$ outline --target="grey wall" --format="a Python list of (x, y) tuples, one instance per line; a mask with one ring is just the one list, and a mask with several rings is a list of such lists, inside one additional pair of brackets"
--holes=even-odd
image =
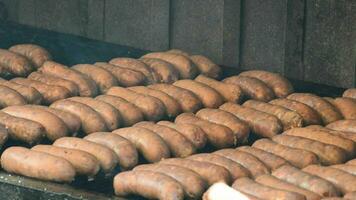
[(148, 50), (160, 51), (172, 48), (179, 48), (195, 54), (203, 54), (211, 58), (217, 63), (242, 69), (264, 69), (281, 73), (292, 78), (342, 87), (351, 87), (356, 86), (356, 0), (350, 0), (59, 0), (0, 0), (5, 4), (8, 12), (8, 20), (19, 23), (37, 27), (86, 37)]

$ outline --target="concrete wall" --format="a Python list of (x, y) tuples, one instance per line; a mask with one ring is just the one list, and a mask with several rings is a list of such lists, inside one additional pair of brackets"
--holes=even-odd
[[(19, 23), (55, 31), (78, 35), (90, 38), (134, 47), (142, 49), (158, 51), (174, 48), (179, 48), (195, 54), (203, 54), (211, 58), (217, 63), (242, 69), (264, 69), (281, 73), (292, 78), (342, 87), (352, 87), (356, 85), (356, 1), (352, 0), (59, 0), (0, 0), (6, 7), (8, 20)], [(4, 16), (0, 3), (0, 20)]]

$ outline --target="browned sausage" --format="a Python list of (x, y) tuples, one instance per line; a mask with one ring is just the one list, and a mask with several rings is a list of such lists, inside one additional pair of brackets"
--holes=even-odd
[(215, 78), (213, 79), (218, 79), (221, 77), (222, 73), (222, 71), (220, 67), (211, 60), (208, 58), (202, 55), (193, 55), (189, 57), (194, 64), (196, 65), (200, 72), (202, 74), (208, 77)]
[(247, 123), (250, 127), (251, 131), (261, 137), (272, 137), (282, 132), (283, 128), (283, 127), (279, 119), (272, 115), (254, 109), (241, 106), (236, 104), (230, 103), (226, 103), (219, 107), (219, 109), (220, 109), (231, 113), (241, 120)]
[(79, 90), (78, 86), (74, 82), (61, 78), (52, 75), (36, 72), (32, 72), (28, 77), (29, 79), (38, 81), (49, 85), (60, 86), (65, 88), (69, 91), (71, 96), (78, 96), (79, 94)]
[(1, 165), (4, 170), (8, 172), (17, 174), (42, 180), (61, 182), (70, 182), (74, 180), (75, 174), (75, 170), (73, 166), (66, 160), (62, 158), (45, 153), (31, 150), (23, 147), (9, 147), (2, 153), (1, 158)]
[(118, 174), (114, 177), (114, 181), (113, 185), (116, 195), (124, 197), (131, 195), (139, 195), (149, 199), (180, 200), (184, 200), (184, 190), (181, 184), (177, 181), (169, 176), (163, 174), (158, 172), (146, 171), (133, 171), (123, 172)]
[(69, 131), (65, 123), (60, 118), (53, 114), (47, 111), (31, 106), (13, 106), (3, 109), (2, 111), (13, 116), (30, 120), (40, 123), (45, 128), (46, 132), (46, 136), (49, 140), (54, 141), (57, 139), (68, 135)]
[(135, 86), (144, 84), (146, 80), (146, 78), (144, 74), (140, 72), (125, 68), (112, 65), (107, 63), (102, 62), (98, 62), (94, 64), (94, 65), (102, 68), (112, 73), (116, 78), (118, 82), (118, 85), (125, 87)]
[(16, 106), (23, 105), (27, 104), (26, 100), (21, 94), (14, 90), (6, 86), (4, 86), (0, 85), (0, 108), (4, 108), (10, 106)]
[(119, 111), (123, 121), (123, 126), (128, 127), (126, 126), (131, 126), (136, 123), (144, 120), (144, 118), (143, 114), (139, 108), (138, 107), (122, 98), (114, 96), (108, 95), (100, 95), (94, 99), (99, 100), (107, 103), (113, 106)]
[(285, 131), (292, 128), (301, 127), (303, 126), (303, 119), (297, 112), (293, 111), (292, 111), (283, 107), (259, 101), (253, 100), (247, 100), (243, 105), (243, 106), (255, 109), (275, 116), (282, 122)]
[(195, 81), (202, 83), (216, 90), (224, 99), (226, 101), (234, 103), (239, 103), (241, 100), (243, 93), (240, 87), (234, 84), (230, 84), (219, 81), (216, 80), (203, 75), (200, 75), (195, 78)]
[(29, 86), (34, 88), (40, 92), (43, 97), (43, 104), (49, 105), (50, 104), (58, 100), (67, 98), (71, 96), (71, 95), (70, 91), (65, 88), (60, 86), (50, 85), (37, 81), (29, 79), (21, 78), (15, 78), (10, 81), (26, 86)]
[(325, 100), (313, 94), (305, 93), (294, 93), (290, 95), (286, 98), (293, 100), (306, 104), (316, 110), (321, 117), (322, 120), (324, 125), (325, 125), (343, 118), (342, 117), (341, 115), (335, 108), (335, 107)]
[(345, 164), (338, 164), (340, 165), (335, 165), (329, 166), (333, 168), (339, 169), (346, 172), (351, 174), (355, 176), (356, 176), (356, 167), (355, 165)]
[(319, 125), (310, 125), (312, 126), (308, 126), (305, 128), (312, 129), (321, 130), (329, 132), (335, 135), (339, 135), (340, 136), (351, 140), (355, 142), (356, 142), (356, 133), (350, 132), (339, 131), (333, 130), (329, 128), (324, 127)]
[(167, 94), (172, 97), (179, 102), (184, 113), (185, 112), (190, 112), (194, 113), (201, 108), (202, 108), (202, 103), (196, 95), (190, 91), (173, 85), (165, 84), (156, 84), (154, 85), (150, 85), (148, 86), (149, 88), (161, 91)]
[(101, 167), (105, 173), (109, 173), (112, 172), (118, 163), (118, 159), (114, 151), (110, 149), (103, 145), (92, 142), (91, 141), (73, 137), (64, 137), (57, 140), (52, 144), (55, 146), (69, 148), (74, 149), (81, 150), (91, 154), (99, 161)]
[(315, 164), (319, 163), (318, 157), (313, 153), (305, 150), (293, 148), (279, 144), (269, 139), (261, 139), (254, 142), (253, 147), (254, 147), (268, 152), (279, 156), (285, 159), (294, 166), (299, 167), (297, 168), (302, 168), (311, 164)]
[(332, 183), (344, 194), (351, 192), (356, 191), (356, 176), (350, 174), (341, 170), (329, 167), (324, 167), (316, 165), (310, 165), (302, 170), (311, 174), (315, 175), (327, 180)]
[(59, 77), (73, 82), (76, 83), (79, 88), (79, 92), (80, 96), (87, 96), (92, 97), (97, 95), (98, 93), (98, 89), (96, 83), (89, 77), (84, 74), (81, 73), (71, 69), (61, 64), (50, 61), (46, 61), (38, 71), (47, 74)]
[(158, 172), (166, 175), (176, 180), (182, 185), (186, 195), (187, 195), (186, 198), (191, 199), (200, 199), (207, 186), (207, 183), (203, 180), (201, 176), (195, 172), (187, 168), (182, 167), (173, 165), (165, 164), (147, 164), (145, 165), (140, 165), (134, 168), (134, 171), (149, 171)]
[(350, 88), (346, 90), (345, 90), (342, 96), (344, 97), (348, 97), (351, 98), (356, 99), (356, 88)]
[(156, 98), (160, 100), (164, 105), (166, 109), (166, 112), (169, 118), (174, 118), (181, 113), (182, 113), (182, 109), (180, 105), (177, 100), (165, 93), (161, 91), (148, 88), (149, 87), (141, 86), (137, 86), (133, 87), (131, 87), (127, 88), (129, 89), (140, 94), (145, 95), (151, 96)]
[(26, 76), (32, 71), (34, 67), (32, 65), (30, 61), (23, 56), (4, 49), (0, 49), (0, 65), (5, 68), (6, 71), (17, 76), (25, 77)]
[(119, 164), (122, 170), (125, 170), (130, 169), (137, 165), (138, 161), (138, 154), (135, 146), (128, 140), (116, 134), (108, 132), (96, 132), (86, 136), (84, 139), (103, 145), (113, 150), (116, 154), (117, 155)]
[(43, 97), (35, 88), (28, 86), (23, 86), (23, 85), (8, 81), (5, 80), (0, 78), (0, 85), (8, 87), (16, 91), (20, 94), (25, 98), (27, 103), (32, 104), (41, 104)]
[[(100, 168), (99, 161), (91, 154), (84, 151), (73, 149), (62, 147), (58, 147), (51, 145), (37, 145), (31, 148), (31, 150), (32, 150), (45, 153), (50, 154), (54, 156), (62, 158), (70, 162), (73, 166), (77, 174), (82, 175), (86, 175), (90, 177), (88, 178), (92, 178), (99, 172)], [(50, 168), (52, 166), (46, 166)]]
[(40, 123), (30, 120), (22, 118), (15, 117), (4, 112), (0, 111), (0, 124), (3, 124), (6, 128), (9, 134), (9, 137), (12, 139), (21, 141), (31, 145), (38, 143), (42, 140), (45, 135), (45, 129)]
[(238, 163), (230, 159), (223, 156), (217, 154), (205, 153), (200, 153), (202, 154), (198, 154), (188, 157), (187, 159), (195, 160), (200, 161), (211, 163), (225, 168), (229, 171), (233, 180), (243, 177), (247, 177), (251, 176), (250, 171)]
[(223, 82), (237, 85), (242, 89), (243, 93), (247, 95), (247, 97), (253, 99), (262, 101), (267, 102), (275, 98), (274, 94), (271, 88), (270, 88), (263, 82), (255, 78), (253, 78), (242, 76), (233, 76), (227, 78), (223, 80)]
[(244, 177), (246, 178), (241, 178), (236, 180), (233, 184), (232, 187), (237, 190), (241, 192), (256, 196), (256, 197), (261, 198), (267, 200), (277, 200), (275, 199), (282, 200), (305, 200), (305, 196), (297, 193), (279, 189), (276, 189), (272, 187), (260, 184), (261, 183), (256, 182), (249, 178)]
[(241, 76), (245, 76), (254, 78), (258, 79), (262, 81), (270, 87), (278, 98), (283, 98), (294, 92), (294, 90), (292, 84), (285, 78), (281, 75), (279, 74), (261, 70), (249, 70), (251, 71), (246, 71), (239, 74)]
[(216, 124), (199, 118), (194, 115), (195, 114), (189, 113), (184, 113), (180, 115), (175, 119), (175, 123), (182, 124), (193, 124), (199, 126), (206, 134), (208, 138), (209, 143), (213, 145), (214, 147), (219, 148), (224, 148), (234, 146), (236, 143), (236, 139), (234, 135), (231, 130), (227, 127), (223, 125)]
[(208, 86), (196, 81), (192, 80), (179, 80), (172, 84), (176, 86), (190, 91), (197, 95), (205, 107), (210, 108), (217, 108), (224, 103), (224, 100), (222, 96), (214, 89)]
[(239, 151), (242, 151), (246, 153), (248, 153), (256, 157), (263, 162), (266, 166), (272, 170), (276, 169), (283, 165), (288, 164), (290, 164), (285, 159), (277, 155), (271, 153), (254, 147), (247, 146), (243, 146), (236, 149)]
[(186, 157), (195, 153), (197, 151), (196, 150), (192, 143), (183, 135), (174, 129), (161, 125), (155, 124), (152, 122), (143, 121), (138, 123), (133, 126), (135, 127), (139, 127), (150, 130), (157, 134), (158, 135), (162, 138), (169, 148), (172, 154), (172, 156), (177, 157)]
[(321, 164), (325, 165), (329, 165), (342, 163), (346, 161), (346, 152), (339, 148), (333, 145), (329, 145), (318, 141), (305, 138), (296, 136), (285, 135), (283, 134), (284, 135), (279, 135), (272, 138), (273, 141), (278, 143), (279, 144), (293, 148), (301, 149), (304, 150), (309, 151), (317, 155), (319, 159)]
[(79, 118), (80, 118), (82, 131), (87, 134), (89, 134), (95, 132), (104, 132), (108, 130), (108, 129), (105, 124), (105, 122), (101, 115), (94, 110), (90, 107), (84, 104), (66, 99), (55, 102), (49, 107), (65, 111), (75, 115)]
[(300, 187), (318, 194), (323, 197), (327, 197), (340, 196), (340, 192), (333, 184), (326, 180), (317, 176), (307, 173), (289, 165), (285, 165), (272, 172), (272, 175), (279, 179)]
[(219, 109), (215, 109), (205, 108), (203, 109), (202, 109), (196, 113), (196, 116), (200, 118), (208, 121), (214, 123), (223, 125), (231, 129), (237, 139), (238, 143), (242, 144), (247, 142), (249, 135), (250, 130), (248, 124), (239, 119), (234, 115), (226, 111), (221, 110)]
[(146, 95), (143, 95), (128, 89), (121, 87), (111, 87), (106, 93), (107, 95), (111, 95), (120, 97), (132, 103), (137, 106), (141, 110), (144, 115), (145, 119), (149, 121), (157, 121), (163, 118), (166, 112), (164, 105), (160, 100), (154, 97)]
[(183, 167), (190, 169), (198, 174), (207, 182), (209, 186), (215, 183), (216, 182), (224, 182), (228, 184), (232, 183), (231, 182), (231, 176), (228, 170), (225, 168), (218, 165), (206, 162), (201, 161), (191, 160), (179, 158), (172, 158), (170, 159), (166, 159), (161, 161), (160, 163), (167, 164), (175, 165)]
[(349, 98), (345, 97), (340, 97), (342, 98), (335, 98), (335, 100), (333, 100), (333, 104), (343, 116), (346, 119), (351, 119), (356, 120), (356, 99)]
[(288, 99), (280, 98), (282, 99), (275, 99), (269, 102), (270, 104), (281, 106), (287, 109), (297, 112), (303, 119), (303, 124), (306, 125), (311, 125), (315, 124), (317, 125), (322, 124), (322, 121), (318, 113), (311, 107), (303, 103), (300, 103), (300, 102)]
[(27, 58), (33, 63), (36, 68), (40, 68), (45, 61), (53, 60), (51, 55), (46, 49), (38, 45), (32, 44), (19, 44), (10, 47), (9, 50), (13, 52), (21, 55), (26, 57)]
[(327, 125), (326, 127), (335, 130), (340, 131), (351, 132), (356, 133), (356, 120), (339, 120), (337, 121), (336, 121)]
[(207, 138), (206, 134), (199, 126), (191, 124), (178, 124), (168, 121), (159, 121), (157, 124), (169, 127), (170, 128), (172, 128), (176, 130), (186, 137), (189, 141), (190, 140), (193, 145), (198, 149), (204, 148), (207, 142)]
[(118, 84), (117, 80), (111, 72), (103, 68), (94, 65), (88, 64), (78, 64), (71, 67), (71, 69), (73, 69), (82, 73), (88, 76), (94, 80), (98, 87), (101, 93), (105, 93), (110, 87), (117, 86)]
[(140, 154), (149, 162), (154, 163), (152, 162), (157, 162), (163, 159), (170, 157), (170, 153), (169, 149), (167, 145), (161, 137), (152, 131), (143, 128), (137, 127), (131, 127), (127, 128), (124, 128), (118, 129), (112, 132), (127, 139), (133, 143), (136, 147)]
[(160, 59), (150, 58), (142, 58), (139, 60), (143, 62), (159, 75), (159, 79), (161, 83), (165, 83), (170, 84), (178, 80), (179, 78), (179, 71), (170, 63)]

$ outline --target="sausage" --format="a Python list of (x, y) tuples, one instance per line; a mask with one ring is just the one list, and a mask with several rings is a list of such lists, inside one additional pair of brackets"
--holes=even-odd
[(103, 68), (94, 65), (86, 64), (78, 64), (73, 66), (70, 68), (84, 74), (93, 79), (97, 85), (99, 89), (100, 93), (105, 93), (110, 87), (117, 86), (118, 84), (117, 80), (111, 72)]
[(270, 114), (266, 113), (250, 108), (231, 103), (226, 103), (219, 107), (219, 109), (229, 112), (248, 124), (252, 132), (256, 134), (261, 137), (272, 137), (282, 132), (283, 128), (281, 123), (279, 119), (276, 117)]
[(283, 180), (281, 180), (273, 176), (268, 174), (265, 174), (260, 176), (255, 180), (256, 182), (266, 186), (269, 186), (276, 189), (288, 191), (297, 193), (306, 197), (306, 200), (320, 200), (322, 197), (319, 195), (315, 193), (297, 186), (287, 182)]
[(64, 137), (57, 140), (53, 143), (54, 146), (80, 150), (84, 151), (93, 155), (99, 162), (101, 167), (105, 173), (109, 173), (112, 172), (118, 163), (118, 158), (113, 150), (103, 145), (93, 142), (79, 138), (71, 137)]
[(187, 57), (178, 54), (162, 52), (155, 52), (153, 53), (149, 53), (143, 56), (142, 58), (155, 58), (160, 59), (166, 61), (170, 63), (179, 71), (180, 77), (182, 79), (191, 79), (195, 78), (198, 73), (198, 69), (196, 65)]
[(326, 144), (328, 144), (336, 146), (346, 151), (349, 157), (353, 157), (354, 156), (356, 152), (355, 147), (356, 149), (355, 143), (351, 140), (338, 136), (326, 131), (304, 128), (295, 128), (284, 132), (284, 134), (294, 136), (298, 136), (322, 142)]
[(52, 61), (46, 61), (38, 71), (47, 74), (55, 76), (74, 82), (79, 88), (79, 92), (80, 96), (91, 97), (96, 96), (98, 93), (98, 89), (96, 83), (89, 77), (84, 74), (81, 73), (71, 69), (66, 66), (63, 65)]
[(67, 98), (71, 95), (69, 91), (65, 88), (64, 87), (51, 85), (45, 84), (41, 82), (29, 79), (21, 78), (15, 78), (10, 81), (26, 86), (29, 86), (34, 88), (40, 92), (43, 97), (43, 104), (49, 105), (50, 104), (58, 100)]
[(284, 130), (287, 130), (292, 128), (301, 127), (303, 126), (303, 118), (296, 112), (277, 105), (273, 105), (268, 103), (263, 102), (254, 100), (247, 100), (243, 105), (243, 106), (251, 108), (276, 116), (282, 123)]
[(165, 52), (170, 53), (171, 53), (180, 55), (188, 57), (190, 56), (189, 53), (186, 52), (182, 50), (178, 49), (171, 49)]
[(82, 131), (86, 134), (89, 134), (95, 132), (104, 132), (108, 130), (108, 129), (105, 124), (105, 122), (101, 115), (94, 110), (90, 107), (84, 104), (66, 99), (58, 101), (57, 101), (49, 106), (53, 108), (65, 111), (75, 115), (79, 118), (80, 118)]
[(138, 127), (150, 130), (152, 131), (161, 137), (167, 145), (169, 147), (170, 151), (174, 157), (186, 157), (195, 153), (197, 151), (196, 150), (192, 143), (183, 135), (177, 131), (171, 128), (161, 125), (155, 124), (152, 122), (143, 121), (138, 123), (134, 125), (134, 127)]
[(356, 159), (354, 159), (349, 161), (345, 164), (356, 165)]
[(23, 147), (9, 147), (2, 153), (1, 158), (1, 165), (4, 170), (8, 172), (17, 174), (42, 180), (50, 181), (63, 182), (73, 182), (75, 175), (75, 170), (73, 166), (66, 160), (62, 158), (45, 153), (31, 150)]
[(344, 164), (340, 164), (338, 165), (334, 165), (330, 166), (330, 167), (338, 169), (344, 171), (353, 175), (356, 176), (356, 166), (354, 165)]
[(116, 134), (107, 132), (97, 132), (86, 136), (84, 139), (93, 142), (103, 145), (109, 148), (114, 151), (118, 158), (119, 165), (122, 170), (127, 170), (132, 168), (138, 164), (138, 154), (135, 146), (128, 140)]
[(116, 108), (109, 104), (89, 97), (73, 97), (68, 99), (69, 100), (77, 102), (84, 104), (88, 106), (100, 114), (100, 115), (104, 120), (107, 128), (111, 131), (116, 129), (120, 127), (122, 123), (121, 116), (119, 112)]
[(47, 74), (45, 74), (37, 72), (33, 72), (28, 76), (28, 80), (29, 79), (41, 82), (49, 85), (60, 86), (65, 88), (70, 92), (70, 96), (78, 96), (79, 94), (79, 88), (77, 84), (69, 80), (64, 79), (59, 77)]
[(215, 78), (213, 79), (218, 79), (221, 77), (222, 73), (222, 71), (220, 67), (207, 57), (200, 55), (193, 55), (189, 57), (194, 64), (196, 65), (200, 72), (202, 74), (208, 77)]
[(134, 171), (147, 171), (158, 172), (168, 176), (176, 180), (182, 185), (185, 192), (186, 198), (191, 199), (200, 199), (203, 193), (207, 187), (207, 183), (203, 180), (201, 176), (195, 172), (187, 168), (182, 167), (173, 165), (165, 164), (147, 164), (145, 165), (140, 165), (134, 168)]
[(218, 148), (224, 148), (234, 146), (236, 143), (236, 139), (234, 135), (231, 130), (227, 127), (223, 125), (216, 124), (199, 118), (194, 115), (195, 114), (189, 113), (184, 113), (180, 115), (175, 119), (175, 123), (182, 124), (193, 124), (199, 126), (206, 134), (208, 138), (209, 143), (215, 147)]
[(248, 98), (258, 100), (265, 102), (267, 102), (275, 98), (275, 96), (271, 88), (270, 88), (263, 82), (258, 79), (244, 76), (232, 76), (223, 80), (224, 83), (233, 84), (237, 85), (241, 88), (243, 92)]
[(2, 111), (8, 114), (13, 116), (30, 120), (40, 123), (45, 129), (46, 131), (46, 136), (50, 141), (54, 141), (59, 138), (66, 136), (70, 133), (65, 123), (60, 118), (53, 114), (42, 109), (37, 108), (32, 106), (12, 106), (4, 109)]
[(4, 49), (0, 49), (0, 65), (8, 72), (16, 76), (19, 76), (24, 77), (31, 73), (31, 72), (34, 68), (29, 60), (25, 59), (27, 58), (23, 56)]
[(190, 91), (197, 95), (205, 107), (210, 108), (217, 108), (224, 103), (224, 101), (221, 95), (215, 90), (210, 87), (203, 84), (195, 81), (193, 80), (179, 80), (172, 84), (176, 86)]
[(344, 199), (348, 199), (353, 200), (351, 199), (356, 199), (356, 192), (351, 192), (349, 193), (348, 193), (344, 195)]
[(95, 99), (109, 104), (116, 108), (119, 111), (122, 118), (122, 125), (126, 127), (131, 126), (136, 123), (144, 120), (144, 118), (143, 114), (139, 108), (138, 107), (122, 98), (114, 96), (108, 95), (100, 95), (95, 98)]
[(239, 74), (239, 76), (245, 76), (255, 78), (260, 80), (270, 87), (278, 98), (284, 98), (288, 96), (290, 94), (294, 92), (294, 90), (292, 84), (285, 78), (282, 75), (262, 70), (249, 70), (251, 71), (246, 71)]
[(215, 109), (206, 108), (202, 109), (196, 113), (196, 116), (207, 121), (218, 124), (223, 125), (231, 129), (237, 139), (238, 143), (242, 144), (247, 142), (250, 130), (249, 131), (249, 126), (244, 122), (239, 119), (234, 115), (226, 111), (221, 110), (219, 109)]
[(117, 196), (139, 195), (149, 199), (180, 200), (184, 200), (184, 191), (182, 185), (177, 181), (169, 176), (163, 174), (158, 172), (146, 171), (129, 171), (127, 172), (123, 172), (118, 174), (114, 177), (114, 181), (113, 185), (115, 192)]
[(254, 147), (247, 146), (243, 146), (236, 149), (239, 151), (241, 151), (252, 155), (256, 157), (261, 161), (269, 168), (272, 170), (274, 170), (278, 168), (283, 165), (290, 164), (285, 159), (277, 155), (271, 153)]
[(326, 127), (330, 129), (332, 129), (338, 131), (342, 131), (356, 133), (356, 120), (340, 120), (336, 121), (327, 125)]
[(143, 95), (125, 88), (119, 87), (111, 87), (106, 93), (107, 95), (111, 95), (120, 97), (126, 100), (127, 101), (132, 103), (137, 106), (141, 110), (144, 115), (145, 119), (149, 121), (157, 121), (163, 118), (166, 112), (164, 105), (159, 99), (147, 95)]
[(195, 81), (199, 82), (208, 86), (214, 89), (223, 97), (225, 101), (234, 103), (238, 103), (241, 101), (243, 94), (243, 93), (240, 87), (234, 84), (230, 84), (219, 81), (216, 80), (203, 75), (200, 75), (195, 78)]
[(147, 161), (152, 163), (157, 162), (163, 159), (170, 157), (170, 151), (167, 145), (161, 137), (152, 131), (143, 128), (137, 127), (131, 127), (127, 128), (123, 128), (113, 131), (113, 133), (118, 134), (118, 135), (127, 139), (134, 144), (138, 151)]
[(8, 140), (9, 134), (6, 128), (3, 124), (0, 123), (0, 148), (4, 145), (7, 140)]
[(207, 142), (207, 137), (205, 132), (198, 126), (191, 124), (178, 124), (168, 121), (159, 121), (157, 124), (165, 126), (176, 130), (183, 135), (194, 145), (196, 149), (200, 149), (204, 148)]
[(100, 62), (98, 62), (94, 64), (94, 65), (102, 68), (110, 72), (114, 75), (118, 82), (118, 85), (125, 87), (135, 86), (139, 85), (143, 85), (146, 81), (146, 78), (144, 74), (140, 72), (125, 68), (112, 65), (108, 63)]
[(234, 149), (222, 149), (224, 150), (215, 151), (214, 154), (216, 154), (232, 160), (238, 163), (244, 167), (249, 170), (253, 178), (255, 178), (263, 174), (270, 173), (270, 169), (265, 165), (264, 166), (263, 162), (256, 157), (250, 154)]
[[(51, 145), (37, 145), (33, 147), (32, 146), (31, 150), (45, 153), (58, 157), (62, 158), (68, 161), (73, 166), (75, 170), (78, 175), (85, 175), (91, 178), (93, 177), (99, 172), (100, 168), (99, 161), (91, 154), (84, 151), (73, 149), (62, 147), (58, 147)], [(52, 166), (46, 166), (50, 168)]]
[(45, 61), (53, 60), (52, 59), (52, 57), (50, 53), (44, 48), (38, 45), (32, 44), (20, 44), (9, 47), (11, 48), (8, 49), (13, 52), (21, 55), (24, 56), (31, 61), (36, 68), (40, 68)]
[(159, 81), (158, 74), (149, 67), (143, 62), (139, 60), (131, 58), (121, 57), (117, 58), (115, 58), (109, 61), (110, 64), (121, 67), (129, 69), (136, 71), (138, 71), (144, 74), (147, 80), (147, 84), (151, 84), (158, 83)]
[(315, 164), (319, 163), (318, 157), (313, 153), (305, 150), (293, 148), (279, 144), (269, 139), (260, 139), (255, 142), (252, 146), (253, 147), (260, 149), (279, 156), (285, 159), (286, 160), (295, 167), (302, 168), (311, 164)]
[(201, 161), (210, 163), (226, 168), (230, 173), (232, 179), (234, 180), (238, 178), (251, 176), (250, 171), (238, 163), (232, 160), (217, 154), (205, 153), (200, 153), (202, 154), (197, 154), (189, 157), (186, 159), (192, 160)]
[(0, 78), (0, 84), (1, 86), (5, 86), (12, 89), (16, 91), (20, 94), (25, 98), (27, 103), (32, 104), (41, 104), (43, 97), (35, 88), (27, 86), (23, 86), (23, 85), (8, 81), (5, 80)]
[(320, 130), (330, 132), (331, 134), (338, 135), (345, 138), (349, 139), (355, 142), (356, 142), (356, 134), (352, 132), (348, 132), (340, 131), (333, 130), (319, 125), (310, 125), (312, 126), (308, 126), (304, 128), (313, 129)]
[(228, 184), (232, 183), (231, 182), (231, 176), (228, 170), (224, 167), (222, 167), (218, 165), (206, 162), (201, 161), (191, 160), (179, 158), (172, 158), (170, 159), (166, 159), (161, 161), (160, 164), (169, 164), (179, 166), (190, 169), (198, 174), (206, 181), (209, 186), (215, 183), (216, 182), (224, 182)]
[(1, 111), (0, 112), (0, 124), (3, 124), (6, 128), (9, 134), (9, 137), (12, 139), (27, 143), (27, 144), (32, 145), (38, 143), (42, 140), (45, 135), (45, 129), (40, 123), (30, 120), (13, 116)]
[(304, 150), (309, 151), (317, 155), (321, 164), (326, 165), (337, 164), (342, 163), (346, 161), (346, 152), (341, 149), (333, 145), (330, 145), (326, 144), (313, 140), (301, 137), (296, 136), (284, 135), (280, 135), (273, 137), (272, 140), (277, 143), (283, 145), (293, 148), (301, 149)]
[(179, 80), (179, 71), (170, 63), (160, 59), (150, 58), (140, 58), (142, 59), (138, 59), (143, 62), (148, 66), (154, 71), (158, 74), (160, 82), (163, 83), (171, 84), (176, 81)]
[(333, 184), (326, 180), (318, 177), (309, 173), (307, 173), (289, 165), (285, 165), (272, 172), (272, 175), (277, 178), (297, 186), (318, 194), (323, 197), (331, 197), (340, 196), (340, 192)]
[(321, 118), (317, 112), (314, 109), (307, 105), (303, 103), (301, 103), (297, 101), (292, 100), (283, 98), (279, 98), (281, 99), (275, 99), (269, 102), (271, 104), (281, 106), (287, 109), (297, 112), (303, 119), (303, 123), (305, 126), (310, 125), (318, 125), (322, 124), (322, 122)]
[(350, 88), (346, 90), (345, 90), (342, 96), (345, 97), (356, 99), (356, 88)]
[(356, 176), (353, 175), (338, 169), (333, 168), (329, 167), (325, 167), (314, 165), (310, 165), (302, 170), (306, 172), (320, 177), (330, 182), (336, 186), (343, 194), (345, 194), (349, 192), (356, 191)]
[(6, 86), (4, 86), (0, 85), (0, 108), (4, 108), (10, 106), (16, 106), (23, 105), (27, 104), (26, 100), (21, 94), (14, 90)]
[(164, 105), (166, 110), (166, 112), (169, 118), (174, 118), (181, 113), (182, 113), (182, 109), (180, 105), (177, 100), (165, 93), (161, 91), (148, 88), (144, 86), (136, 86), (135, 87), (131, 87), (127, 88), (129, 89), (140, 94), (145, 95), (151, 96), (156, 98), (160, 100)]
[(344, 119), (349, 119), (356, 120), (356, 99), (349, 98), (345, 97), (340, 97), (342, 98), (335, 98), (332, 102), (332, 103), (338, 110), (342, 115)]
[(241, 192), (256, 196), (256, 197), (267, 200), (277, 200), (275, 199), (282, 200), (306, 200), (305, 196), (297, 193), (279, 189), (276, 189), (272, 187), (261, 184), (252, 180), (252, 179), (244, 177), (236, 180), (235, 181), (232, 186), (235, 189)]
[(313, 94), (305, 93), (294, 93), (290, 95), (286, 98), (289, 99), (294, 100), (305, 104), (311, 107), (316, 110), (316, 112), (320, 115), (324, 125), (326, 125), (332, 122), (342, 119), (342, 117), (340, 113), (336, 110), (334, 106), (333, 106), (328, 102), (320, 97), (317, 96)]
[(173, 98), (178, 101), (178, 102), (181, 106), (183, 112), (190, 112), (194, 113), (198, 110), (202, 108), (202, 103), (198, 97), (193, 93), (190, 91), (173, 85), (165, 84), (156, 84), (154, 85), (150, 85), (148, 86), (149, 88), (161, 91), (167, 94)]
[(218, 200), (222, 199), (237, 200), (260, 200), (260, 199), (251, 195), (248, 195), (244, 193), (242, 193), (223, 183), (215, 183), (205, 192), (203, 196), (203, 200)]

